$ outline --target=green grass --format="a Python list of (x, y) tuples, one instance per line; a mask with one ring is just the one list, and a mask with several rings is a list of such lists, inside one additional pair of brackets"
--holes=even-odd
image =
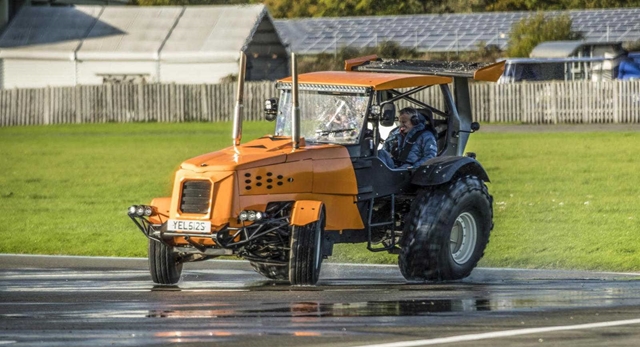
[(490, 189), (494, 197), (495, 226), (484, 265), (516, 267), (559, 268), (576, 268), (619, 271), (640, 270), (640, 184), (639, 176), (640, 162), (635, 154), (640, 143), (640, 133), (602, 133), (504, 134), (475, 134), (468, 149), (477, 152), (492, 180)]
[[(185, 159), (232, 144), (231, 125), (227, 123), (152, 124), (115, 124), (18, 127), (0, 128), (0, 251), (4, 253), (59, 254), (118, 256), (146, 256), (146, 240), (126, 216), (126, 208), (131, 204), (148, 202), (151, 198), (170, 194), (174, 169)], [(640, 141), (640, 133), (480, 133), (472, 135), (468, 150), (477, 153), (492, 181), (488, 186), (494, 198), (495, 227), (481, 266), (544, 268), (567, 268), (621, 271), (636, 271), (640, 269), (640, 189), (638, 175), (640, 163), (635, 154)], [(395, 263), (396, 257), (388, 254), (367, 252), (364, 244), (335, 246), (333, 261), (349, 261)], [(251, 139), (272, 131), (273, 123), (250, 123), (245, 123), (243, 139)]]
[[(0, 252), (9, 253), (64, 254), (119, 256), (146, 256), (146, 240), (126, 215), (126, 207), (136, 203), (147, 203), (154, 197), (170, 195), (173, 173), (181, 162), (188, 158), (232, 144), (230, 123), (197, 123), (167, 124), (151, 123), (147, 124), (114, 124), (0, 128), (0, 237), (1, 241)], [(273, 123), (245, 123), (244, 138), (252, 138), (268, 133)]]

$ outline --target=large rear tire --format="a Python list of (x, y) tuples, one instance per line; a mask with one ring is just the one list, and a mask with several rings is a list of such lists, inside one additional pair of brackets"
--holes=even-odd
[(402, 274), (408, 280), (448, 281), (462, 279), (469, 275), (483, 255), (493, 226), (492, 215), (492, 199), (484, 182), (477, 177), (467, 176), (456, 180), (450, 184), (439, 186), (421, 192), (413, 204), (407, 219), (400, 244), (399, 266)]
[(258, 273), (270, 279), (277, 280), (288, 280), (289, 266), (287, 265), (276, 265), (257, 262), (251, 261), (250, 263), (254, 270)]
[(148, 254), (150, 274), (154, 283), (168, 285), (175, 284), (179, 282), (183, 266), (178, 260), (177, 254), (172, 252), (172, 248), (162, 243), (153, 240), (149, 240)]
[(304, 226), (299, 226), (291, 225), (291, 232), (289, 262), (289, 271), (288, 275), (289, 281), (292, 285), (315, 285), (318, 281), (321, 265), (323, 259), (322, 248), (322, 243), (325, 221), (325, 217), (324, 208), (322, 208), (319, 219), (315, 222), (310, 223)]

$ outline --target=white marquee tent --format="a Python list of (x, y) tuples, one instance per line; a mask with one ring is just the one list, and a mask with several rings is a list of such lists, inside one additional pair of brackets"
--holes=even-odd
[(105, 82), (168, 83), (217, 83), (221, 79), (238, 73), (238, 57), (241, 50), (247, 54), (250, 69), (246, 77), (250, 80), (271, 80), (287, 76), (288, 56), (264, 5), (241, 5), (237, 6), (141, 7), (101, 6), (53, 7), (23, 7), (0, 37), (0, 88), (23, 88), (53, 86), (72, 86), (80, 84), (100, 84)]

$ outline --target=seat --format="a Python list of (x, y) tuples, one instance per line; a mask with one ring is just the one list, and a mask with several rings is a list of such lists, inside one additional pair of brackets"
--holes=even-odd
[(418, 109), (418, 111), (426, 118), (426, 126), (435, 136), (438, 149), (437, 153), (438, 157), (444, 150), (446, 146), (446, 141), (448, 124), (446, 119), (434, 119), (432, 110), (426, 108)]

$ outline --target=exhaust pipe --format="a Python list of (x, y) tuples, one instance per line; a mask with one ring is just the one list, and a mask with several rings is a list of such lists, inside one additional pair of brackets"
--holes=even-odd
[(234, 147), (239, 146), (241, 141), (242, 135), (243, 109), (244, 85), (245, 80), (246, 64), (246, 55), (241, 50), (240, 54), (240, 58), (238, 78), (237, 85), (237, 97), (234, 111), (233, 126), (233, 133)]
[(296, 57), (295, 53), (291, 53), (291, 64), (292, 86), (292, 102), (293, 110), (292, 133), (292, 140), (294, 149), (298, 149), (300, 142), (300, 111), (298, 99), (298, 85), (297, 64)]

